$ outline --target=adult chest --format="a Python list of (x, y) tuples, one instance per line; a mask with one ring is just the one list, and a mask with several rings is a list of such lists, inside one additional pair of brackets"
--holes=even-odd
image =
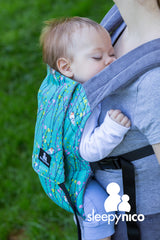
[(123, 113), (129, 117), (133, 125), (134, 123), (134, 115), (136, 104), (137, 94), (137, 90), (138, 82), (136, 81), (125, 88), (121, 88), (119, 89), (111, 95), (106, 98), (102, 101), (100, 119), (99, 117), (99, 121), (100, 125), (103, 121), (107, 111), (111, 109), (118, 109), (122, 111)]
[(101, 109), (101, 113), (99, 119), (99, 123), (100, 125), (103, 121), (107, 111), (111, 109), (118, 109), (122, 111), (126, 116), (128, 116), (131, 121), (131, 127), (130, 129), (125, 136), (123, 141), (115, 148), (111, 154), (113, 156), (119, 155), (136, 149), (144, 146), (148, 145), (148, 142), (146, 137), (139, 130), (135, 124), (135, 115), (135, 111), (137, 103), (137, 92), (139, 81), (139, 79), (128, 86), (120, 89), (102, 101)]

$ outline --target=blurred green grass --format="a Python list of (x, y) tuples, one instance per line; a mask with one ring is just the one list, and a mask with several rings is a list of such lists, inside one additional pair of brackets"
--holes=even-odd
[(39, 37), (43, 21), (54, 17), (65, 16), (84, 16), (100, 22), (103, 17), (113, 4), (112, 0), (76, 0), (72, 1), (66, 0), (29, 0), (25, 1), (13, 0), (2, 0), (0, 14), (0, 49), (1, 53), (0, 64), (1, 68), (0, 75), (0, 124), (1, 128), (0, 133), (0, 240), (73, 240), (77, 239), (77, 233), (72, 214), (66, 212), (54, 204), (45, 194), (41, 187), (37, 176), (32, 169), (31, 165), (31, 161), (37, 106), (37, 91), (46, 73), (46, 67), (42, 62), (41, 50), (39, 47)]

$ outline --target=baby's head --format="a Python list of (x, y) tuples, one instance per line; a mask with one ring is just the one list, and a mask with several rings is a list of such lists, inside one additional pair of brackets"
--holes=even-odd
[(40, 40), (43, 47), (43, 58), (44, 62), (54, 69), (58, 71), (62, 74), (77, 81), (82, 83), (88, 80), (107, 66), (115, 60), (114, 50), (111, 44), (111, 40), (109, 34), (102, 26), (95, 22), (87, 18), (75, 17), (70, 18), (65, 18), (58, 20), (53, 20), (46, 22), (46, 25), (42, 31)]

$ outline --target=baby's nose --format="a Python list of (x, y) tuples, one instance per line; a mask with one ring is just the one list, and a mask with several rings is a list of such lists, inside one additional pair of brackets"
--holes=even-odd
[(106, 66), (110, 64), (116, 60), (117, 59), (113, 56), (114, 57), (108, 57), (105, 62), (105, 64)]

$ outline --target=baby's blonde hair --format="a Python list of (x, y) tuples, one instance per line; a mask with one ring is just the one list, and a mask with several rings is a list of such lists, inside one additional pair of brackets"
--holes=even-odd
[(86, 26), (91, 27), (93, 27), (98, 30), (104, 28), (97, 23), (90, 19), (82, 17), (71, 17), (69, 18), (52, 19), (50, 20), (45, 22), (45, 26), (42, 30), (40, 38), (40, 43), (43, 49), (43, 61), (56, 70), (58, 70), (57, 67), (57, 62), (58, 58), (63, 57), (68, 58), (72, 61), (73, 57), (73, 53), (72, 48), (73, 47), (72, 34), (74, 32), (79, 28), (86, 27)]

